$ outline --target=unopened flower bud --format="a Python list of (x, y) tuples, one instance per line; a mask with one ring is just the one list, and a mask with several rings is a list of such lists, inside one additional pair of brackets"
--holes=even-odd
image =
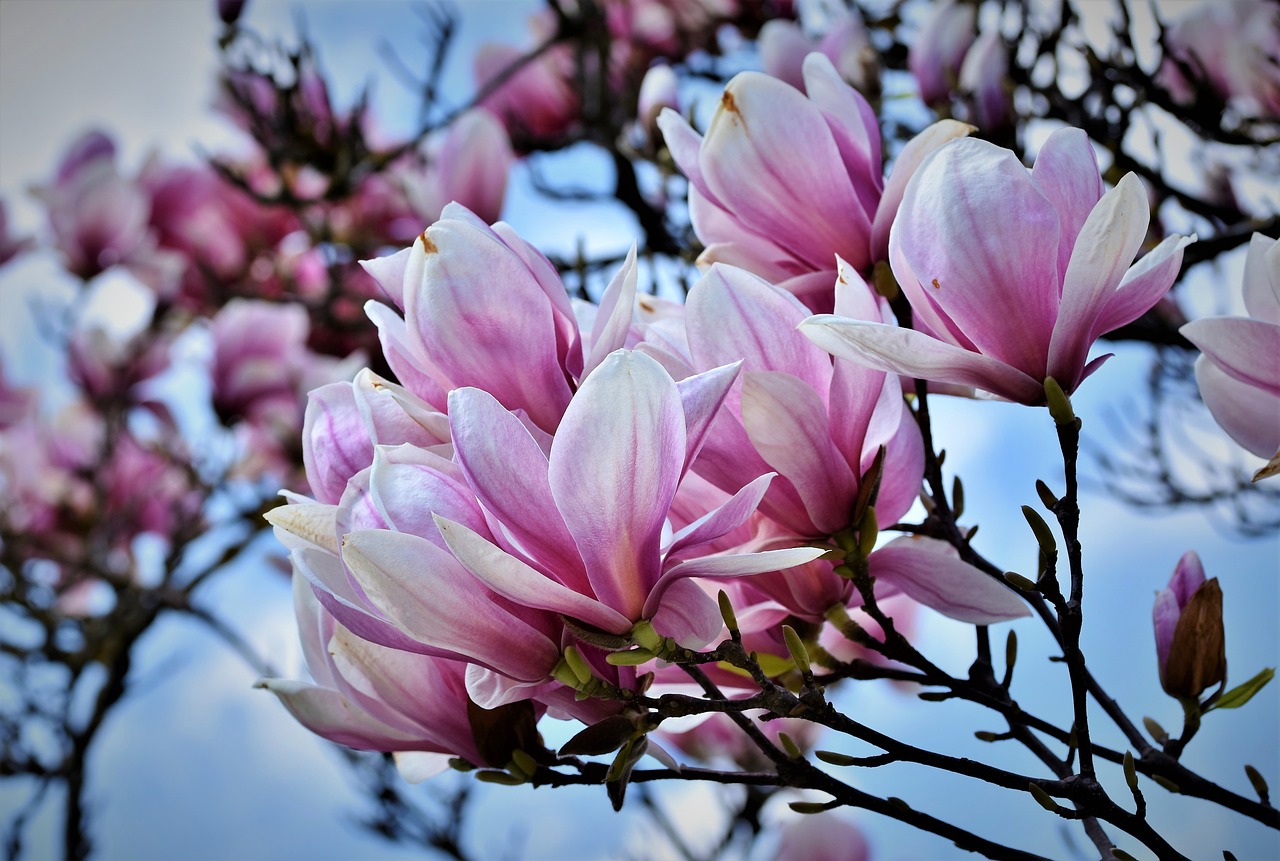
[(1205, 580), (1202, 564), (1194, 551), (1189, 551), (1179, 562), (1167, 588), (1157, 594), (1153, 615), (1161, 684), (1167, 693), (1180, 699), (1196, 699), (1207, 689), (1226, 680), (1225, 642), (1222, 618), (1222, 595), (1217, 579)]

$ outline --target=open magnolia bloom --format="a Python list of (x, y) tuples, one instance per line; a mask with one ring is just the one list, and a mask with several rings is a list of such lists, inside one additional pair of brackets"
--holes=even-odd
[(1254, 481), (1280, 474), (1280, 241), (1254, 233), (1246, 259), (1243, 290), (1248, 317), (1214, 317), (1197, 320), (1183, 326), (1179, 331), (1203, 352), (1194, 368), (1202, 399), (1221, 428), (1243, 448), (1269, 461), (1254, 477)]
[(907, 181), (925, 155), (946, 141), (969, 132), (972, 127), (949, 119), (933, 124), (904, 147), (886, 184), (883, 178), (879, 125), (866, 99), (843, 81), (827, 56), (813, 52), (803, 62), (805, 93), (775, 78), (756, 72), (742, 72), (729, 82), (705, 136), (699, 136), (676, 112), (664, 111), (658, 121), (674, 159), (689, 180), (690, 216), (697, 235), (706, 246), (699, 263), (721, 262), (744, 268), (797, 295), (812, 309), (830, 310), (836, 254), (860, 270), (885, 257), (890, 225)]
[(812, 317), (800, 327), (809, 338), (837, 356), (912, 377), (977, 389), (1000, 398), (1031, 405), (1045, 403), (1044, 380), (1052, 376), (1066, 393), (1071, 392), (1109, 356), (1087, 361), (1089, 349), (1100, 336), (1135, 320), (1162, 297), (1177, 276), (1187, 238), (1172, 234), (1139, 261), (1130, 266), (1145, 237), (1149, 218), (1147, 195), (1137, 177), (1130, 173), (1105, 194), (1093, 151), (1084, 131), (1063, 128), (1049, 136), (1029, 172), (1012, 152), (974, 138), (948, 142), (925, 160), (908, 184), (890, 234), (890, 265), (914, 312), (913, 329), (827, 315)]

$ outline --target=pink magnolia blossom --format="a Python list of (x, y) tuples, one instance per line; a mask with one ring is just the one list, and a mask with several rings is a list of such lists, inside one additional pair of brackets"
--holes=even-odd
[[(970, 128), (953, 120), (934, 124), (905, 146), (886, 185), (882, 178), (880, 133), (876, 118), (865, 99), (841, 80), (831, 62), (822, 54), (810, 54), (803, 63), (807, 95), (775, 78), (755, 72), (743, 72), (729, 82), (705, 136), (700, 137), (674, 112), (664, 112), (658, 120), (673, 157), (689, 180), (690, 213), (695, 231), (706, 246), (699, 263), (725, 262), (746, 269), (797, 294), (813, 309), (830, 310), (837, 254), (859, 270), (886, 256), (890, 225), (908, 178), (927, 153)], [(783, 174), (775, 169), (780, 163), (789, 166)]]
[(1269, 0), (1238, 0), (1230, 3), (1203, 3), (1195, 10), (1169, 26), (1164, 33), (1168, 52), (1156, 76), (1178, 103), (1190, 103), (1196, 99), (1198, 89), (1205, 85), (1212, 93), (1209, 100), (1222, 99), (1248, 115), (1263, 119), (1280, 119), (1280, 12)]
[(996, 29), (981, 34), (969, 48), (959, 71), (958, 90), (965, 96), (968, 119), (982, 130), (990, 132), (1004, 128), (1010, 124), (1013, 114), (1011, 83), (1007, 80), (1009, 56), (1002, 34)]
[(862, 20), (856, 9), (841, 9), (830, 15), (824, 36), (812, 40), (797, 22), (778, 19), (769, 20), (761, 29), (758, 42), (763, 71), (804, 92), (805, 87), (803, 66), (807, 54), (818, 51), (828, 57), (839, 74), (844, 80), (864, 95), (875, 95), (879, 90), (878, 67), (875, 53)]
[(306, 346), (309, 323), (306, 310), (299, 305), (237, 299), (226, 304), (212, 320), (213, 349), (211, 375), (215, 411), (229, 423), (241, 417), (287, 428), (294, 427), (299, 409), (298, 381), (309, 356)]
[(664, 536), (668, 511), (680, 480), (699, 451), (712, 420), (736, 374), (736, 367), (721, 368), (675, 383), (655, 361), (639, 353), (620, 351), (611, 354), (579, 389), (547, 451), (516, 416), (502, 409), (493, 397), (476, 389), (460, 389), (449, 397), (456, 458), (485, 509), (493, 513), (518, 544), (499, 549), (464, 526), (436, 518), (450, 550), (474, 576), (513, 601), (561, 613), (613, 634), (628, 635), (636, 623), (649, 619), (660, 634), (694, 648), (707, 643), (722, 627), (716, 603), (686, 578), (738, 576), (800, 564), (821, 554), (822, 549), (806, 548), (725, 556), (707, 556), (705, 547), (744, 523), (767, 489), (768, 475), (749, 484), (720, 507), (668, 538)]
[(424, 176), (407, 178), (406, 192), (426, 225), (438, 220), (444, 207), (451, 202), (460, 203), (487, 223), (500, 219), (509, 174), (516, 157), (504, 126), (487, 110), (470, 110), (458, 117), (441, 136), (431, 142), (428, 153), (428, 166)]
[(1092, 149), (1083, 131), (1065, 128), (1050, 135), (1029, 172), (1013, 153), (977, 139), (954, 141), (937, 150), (919, 168), (908, 185), (890, 238), (890, 263), (914, 313), (915, 330), (824, 315), (805, 322), (801, 330), (827, 351), (870, 366), (941, 383), (973, 387), (1004, 399), (1033, 405), (1044, 402), (1043, 380), (1051, 375), (1069, 394), (1108, 357), (1086, 360), (1096, 338), (1139, 317), (1163, 296), (1178, 273), (1186, 238), (1173, 234), (1135, 264), (1129, 265), (1145, 239), (1149, 216), (1147, 198), (1139, 179), (1130, 173), (1105, 195)]
[(522, 410), (540, 429), (553, 433), (571, 398), (574, 384), (582, 381), (608, 353), (627, 344), (636, 287), (636, 264), (634, 252), (607, 288), (590, 332), (583, 332), (559, 276), (547, 259), (503, 222), (490, 227), (461, 205), (449, 204), (438, 221), (422, 234), (412, 248), (365, 263), (366, 269), (406, 315), (401, 319), (391, 307), (371, 302), (365, 308), (379, 329), (384, 354), (392, 370), (405, 386), (441, 412), (447, 411), (448, 391), (470, 385), (490, 393), (509, 410)]
[(650, 68), (642, 79), (637, 100), (637, 122), (651, 140), (657, 130), (657, 119), (664, 108), (679, 110), (678, 87), (678, 79), (674, 71), (669, 65), (659, 64)]
[(293, 580), (294, 604), (305, 658), (314, 682), (272, 678), (257, 683), (275, 694), (297, 720), (313, 732), (336, 743), (359, 749), (394, 751), (419, 751), (436, 754), (434, 771), (447, 767), (447, 756), (457, 756), (477, 765), (504, 767), (507, 763), (487, 763), (477, 747), (468, 718), (469, 699), (465, 687), (467, 664), (385, 647), (358, 637), (335, 620), (315, 596), (306, 578), (295, 572)]
[(860, 828), (845, 817), (833, 812), (788, 819), (778, 829), (781, 835), (773, 861), (868, 861), (872, 857), (869, 845)]
[(967, 52), (977, 36), (976, 29), (977, 11), (974, 5), (966, 2), (941, 2), (930, 7), (928, 15), (908, 52), (908, 67), (915, 78), (922, 98), (928, 104), (945, 102), (958, 83), (960, 70)]
[[(559, 139), (576, 122), (580, 99), (572, 84), (573, 58), (566, 44), (554, 45), (535, 60), (527, 62), (480, 101), (480, 106), (490, 111), (501, 120), (514, 140), (522, 142)], [(483, 46), (476, 53), (474, 69), (477, 86), (483, 89), (522, 58), (525, 52), (513, 46), (492, 44)]]
[(1269, 461), (1254, 477), (1254, 481), (1280, 474), (1280, 241), (1255, 233), (1251, 240), (1245, 265), (1243, 291), (1247, 317), (1215, 317), (1191, 321), (1179, 331), (1203, 352), (1195, 364), (1196, 379), (1203, 399), (1217, 423), (1243, 448)]
[(115, 143), (105, 134), (94, 131), (80, 138), (63, 158), (53, 184), (36, 190), (45, 205), (58, 249), (64, 257), (68, 269), (79, 277), (88, 279), (117, 264), (127, 266), (147, 284), (163, 290), (176, 279), (181, 263), (177, 256), (159, 250), (148, 224), (150, 206), (147, 194), (139, 184), (120, 175), (115, 162)]
[[(690, 291), (685, 318), (685, 355), (670, 341), (647, 340), (643, 347), (661, 358), (676, 375), (683, 360), (690, 370), (706, 370), (740, 358), (743, 362), (742, 383), (732, 389), (693, 469), (724, 493), (739, 493), (764, 474), (777, 473), (750, 524), (749, 548), (767, 548), (805, 542), (824, 545), (831, 536), (858, 526), (848, 521), (863, 477), (883, 445), (886, 452), (876, 511), (886, 524), (903, 517), (919, 491), (923, 469), (923, 451), (919, 430), (904, 405), (897, 377), (827, 356), (795, 330), (809, 312), (794, 296), (745, 271), (717, 263)], [(1027, 613), (1013, 593), (962, 561), (942, 541), (903, 538), (871, 553), (868, 563), (884, 595), (900, 591), (948, 615), (982, 624)], [(835, 574), (830, 560), (816, 559), (797, 566), (745, 579), (743, 588), (777, 602), (788, 611), (818, 622), (831, 607), (861, 602), (850, 581)], [(834, 298), (838, 310), (855, 316), (886, 319), (887, 304), (843, 272)]]

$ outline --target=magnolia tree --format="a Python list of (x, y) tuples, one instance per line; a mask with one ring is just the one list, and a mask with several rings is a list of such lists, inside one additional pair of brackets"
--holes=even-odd
[[(1082, 858), (1188, 857), (1183, 835), (1158, 826), (1154, 812), (1182, 796), (1204, 811), (1280, 829), (1263, 761), (1190, 768), (1181, 757), (1211, 712), (1244, 706), (1273, 676), (1265, 653), (1227, 678), (1223, 591), (1190, 546), (1175, 567), (1129, 572), (1157, 590), (1151, 617), (1160, 687), (1181, 705), (1183, 722), (1168, 729), (1105, 690), (1091, 653), (1086, 588), (1109, 568), (1087, 545), (1080, 475), (1133, 506), (1186, 507), (1247, 538), (1274, 538), (1280, 512), (1280, 249), (1274, 180), (1280, 132), (1280, 13), (1264, 2), (1205, 7), (1171, 23), (1146, 6), (1004, 3), (601, 2), (554, 2), (532, 19), (529, 44), (481, 48), (470, 97), (441, 91), (455, 16), (428, 6), (420, 132), (391, 140), (365, 100), (338, 107), (310, 42), (282, 48), (242, 24), (243, 4), (221, 2), (221, 111), (245, 133), (246, 147), (192, 166), (154, 157), (136, 173), (122, 172), (106, 133), (80, 138), (37, 194), (49, 216), (45, 242), (88, 290), (107, 273), (127, 273), (150, 297), (138, 331), (122, 340), (83, 322), (77, 301), (43, 314), (66, 362), (65, 398), (0, 387), (0, 529), (6, 609), (29, 630), (5, 642), (6, 671), (23, 701), (5, 713), (4, 773), (66, 785), (66, 854), (89, 854), (84, 757), (107, 712), (126, 694), (133, 646), (162, 613), (191, 614), (241, 649), (301, 725), (349, 749), (389, 752), (408, 783), (452, 769), (467, 773), (444, 820), (425, 815), (399, 777), (376, 771), (382, 833), (468, 858), (460, 830), (470, 783), (598, 786), (616, 808), (643, 806), (680, 855), (863, 859), (880, 853), (840, 809), (889, 818), (991, 859), (1053, 857), (1060, 843), (975, 828), (926, 791), (905, 799), (864, 789), (863, 770), (902, 764), (1004, 789), (1009, 816), (1065, 823)], [(1019, 477), (1028, 497), (1002, 501), (1039, 547), (1033, 560), (984, 543), (964, 517), (964, 484), (943, 467), (953, 430), (931, 420), (941, 399), (1013, 402), (1056, 435), (1060, 471)], [(246, 551), (268, 521), (287, 553), (308, 680), (281, 677), (192, 592)], [(619, 254), (545, 254), (500, 219), (511, 173), (554, 204), (607, 201), (633, 216), (635, 245)], [(904, 737), (857, 697), (869, 685), (889, 685), (943, 722), (959, 700), (1000, 728), (978, 732), (991, 757)], [(1131, 425), (1107, 430), (1072, 401), (1110, 372), (1100, 340), (1149, 343), (1152, 381)], [(698, 849), (650, 796), (651, 783), (734, 784), (721, 837)], [(1047, 641), (1057, 667), (1035, 668), (1069, 693), (1062, 713), (1034, 713), (1016, 701), (1017, 633)], [(1231, 252), (1245, 261), (1217, 301), (1244, 314), (1209, 316), (1181, 294), (1183, 277)], [(548, 177), (573, 144), (606, 154), (614, 181), (606, 192), (585, 191)], [(929, 613), (969, 626), (961, 673), (917, 636)], [(163, 381), (185, 362), (207, 379), (207, 402), (166, 392)], [(8, 826), (12, 855), (43, 788)], [(0, 229), (0, 260), (32, 245)], [(51, 751), (23, 741), (34, 722), (52, 734)], [(215, 419), (212, 437), (183, 416), (201, 408)], [(1191, 414), (1204, 433), (1171, 433)]]

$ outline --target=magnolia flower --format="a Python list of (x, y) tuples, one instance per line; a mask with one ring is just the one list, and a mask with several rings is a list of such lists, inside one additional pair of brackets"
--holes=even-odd
[(405, 315), (402, 319), (388, 306), (370, 301), (365, 310), (378, 327), (384, 355), (402, 384), (436, 409), (447, 412), (448, 391), (469, 385), (489, 392), (508, 409), (521, 410), (542, 430), (553, 432), (571, 398), (574, 382), (581, 382), (611, 350), (626, 346), (636, 286), (636, 261), (634, 251), (607, 288), (590, 332), (582, 332), (560, 277), (547, 259), (503, 222), (490, 227), (464, 207), (450, 203), (439, 220), (420, 236), (413, 247), (363, 264)]
[(1244, 113), (1263, 119), (1280, 118), (1280, 66), (1276, 59), (1280, 54), (1280, 12), (1269, 0), (1236, 0), (1230, 3), (1203, 3), (1194, 11), (1167, 27), (1164, 34), (1167, 54), (1156, 75), (1177, 103), (1195, 102), (1200, 86), (1211, 90), (1210, 101), (1225, 100)]
[(977, 9), (969, 3), (947, 2), (934, 5), (908, 52), (908, 67), (916, 79), (923, 102), (933, 104), (945, 101), (956, 86), (963, 61), (976, 36)]
[(1013, 105), (1008, 80), (1008, 49), (999, 30), (991, 30), (980, 35), (969, 48), (959, 71), (958, 89), (966, 98), (968, 110), (967, 116), (979, 128), (989, 132), (1005, 127), (1012, 118)]
[[(794, 296), (742, 270), (717, 263), (689, 292), (685, 322), (686, 355), (670, 340), (647, 341), (644, 345), (679, 375), (682, 361), (691, 370), (705, 370), (742, 358), (742, 384), (730, 392), (693, 470), (724, 493), (740, 493), (763, 475), (777, 473), (761, 502), (745, 545), (755, 549), (791, 546), (799, 542), (824, 544), (831, 536), (858, 526), (849, 520), (863, 477), (882, 447), (886, 450), (875, 511), (887, 523), (901, 518), (918, 495), (924, 463), (920, 433), (904, 404), (897, 377), (826, 355), (795, 330), (808, 311)], [(902, 538), (871, 553), (868, 561), (880, 595), (901, 592), (954, 618), (984, 624), (1027, 614), (1024, 606), (1010, 590), (963, 562), (945, 543), (924, 538)], [(851, 581), (835, 574), (829, 560), (816, 560), (746, 579), (744, 587), (811, 621), (821, 621), (829, 609), (862, 601)], [(887, 303), (843, 273), (835, 293), (836, 309), (851, 315), (886, 319)]]
[(1222, 611), (1222, 594), (1216, 579), (1206, 580), (1201, 560), (1194, 551), (1188, 551), (1179, 561), (1166, 588), (1157, 593), (1153, 611), (1153, 623), (1161, 684), (1166, 692), (1182, 699), (1194, 699), (1211, 686), (1225, 682), (1226, 664)]
[(181, 262), (176, 256), (156, 249), (156, 239), (148, 225), (150, 205), (146, 192), (139, 184), (121, 176), (115, 163), (115, 143), (102, 132), (90, 132), (78, 140), (64, 157), (52, 185), (37, 189), (36, 194), (45, 204), (58, 249), (63, 255), (68, 269), (81, 278), (88, 279), (117, 264), (128, 266), (146, 284), (164, 290), (176, 279)]
[(641, 82), (637, 99), (637, 121), (647, 137), (651, 140), (657, 131), (657, 118), (664, 109), (679, 110), (678, 79), (672, 67), (663, 63), (652, 67), (647, 71)]
[[(560, 44), (552, 47), (537, 58), (526, 63), (481, 100), (480, 105), (499, 118), (515, 140), (523, 142), (529, 137), (537, 141), (559, 138), (577, 120), (580, 99), (572, 84), (573, 59), (567, 45)], [(475, 57), (474, 72), (478, 87), (483, 89), (514, 64), (521, 61), (525, 52), (514, 46), (491, 44), (480, 47)]]
[(305, 660), (314, 682), (274, 678), (260, 680), (257, 686), (271, 690), (302, 725), (330, 741), (358, 749), (392, 751), (419, 751), (436, 754), (425, 771), (423, 759), (416, 761), (416, 778), (446, 768), (448, 756), (458, 756), (474, 764), (504, 767), (506, 762), (488, 762), (480, 752), (468, 717), (470, 702), (465, 686), (467, 664), (378, 645), (355, 635), (336, 621), (317, 599), (306, 578), (296, 571), (293, 577), (294, 603)]
[(1188, 238), (1173, 234), (1131, 267), (1146, 234), (1149, 217), (1147, 197), (1138, 178), (1130, 173), (1105, 195), (1091, 145), (1082, 130), (1062, 129), (1050, 135), (1029, 172), (1012, 152), (974, 138), (950, 142), (926, 159), (908, 184), (890, 239), (890, 263), (914, 314), (915, 330), (827, 315), (813, 317), (800, 327), (810, 338), (833, 354), (903, 375), (977, 389), (1008, 400), (1034, 405), (1044, 403), (1044, 380), (1051, 376), (1069, 394), (1109, 356), (1087, 361), (1089, 348), (1100, 336), (1134, 320), (1160, 300), (1175, 279)]
[(1197, 320), (1183, 326), (1179, 331), (1204, 353), (1196, 360), (1195, 373), (1201, 396), (1216, 421), (1241, 447), (1269, 461), (1254, 477), (1254, 481), (1280, 474), (1280, 241), (1254, 233), (1245, 263), (1243, 294), (1248, 317), (1216, 317)]
[(427, 173), (421, 177), (406, 177), (406, 192), (426, 224), (438, 220), (446, 204), (457, 201), (486, 222), (496, 221), (500, 217), (511, 167), (516, 158), (505, 128), (493, 114), (485, 110), (470, 110), (459, 116), (439, 139), (432, 142)]
[(739, 527), (756, 508), (772, 475), (752, 482), (722, 505), (673, 535), (665, 534), (668, 512), (680, 481), (702, 445), (711, 422), (738, 370), (731, 365), (675, 383), (657, 362), (638, 352), (618, 351), (610, 355), (579, 389), (547, 451), (518, 417), (503, 409), (491, 395), (475, 389), (460, 389), (449, 396), (456, 459), (479, 500), (513, 540), (496, 546), (464, 525), (437, 518), (437, 526), (452, 553), (472, 575), (513, 602), (561, 613), (614, 635), (629, 635), (636, 623), (650, 620), (659, 634), (691, 647), (701, 647), (721, 630), (721, 620), (715, 602), (686, 578), (740, 576), (802, 564), (822, 554), (821, 548), (803, 548), (725, 556), (707, 556), (707, 546)]
[[(756, 72), (743, 72), (729, 82), (704, 138), (673, 111), (665, 111), (658, 120), (673, 157), (689, 180), (690, 214), (697, 236), (707, 245), (699, 263), (725, 262), (746, 269), (797, 294), (812, 308), (830, 310), (837, 255), (859, 270), (885, 257), (890, 225), (909, 176), (925, 155), (948, 139), (967, 133), (969, 126), (949, 120), (931, 126), (904, 148), (887, 183), (882, 180), (881, 141), (877, 120), (865, 98), (842, 81), (828, 58), (815, 52), (803, 60), (805, 94), (775, 78)], [(785, 163), (785, 173), (775, 167)]]
[(868, 861), (872, 857), (869, 845), (860, 828), (848, 819), (833, 812), (787, 819), (778, 828), (781, 835), (776, 852), (773, 856), (774, 861)]

